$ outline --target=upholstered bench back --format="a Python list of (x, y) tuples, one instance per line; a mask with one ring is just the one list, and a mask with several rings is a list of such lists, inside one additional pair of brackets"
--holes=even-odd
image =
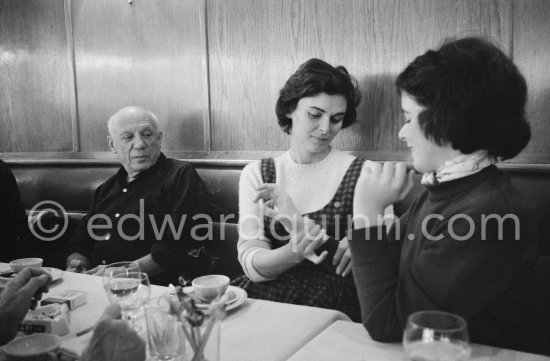
[[(9, 164), (16, 177), (23, 201), (27, 209), (31, 209), (40, 202), (47, 200), (59, 203), (69, 212), (87, 212), (92, 200), (96, 188), (119, 170), (117, 164), (72, 163), (66, 162), (54, 164), (35, 164), (19, 163)], [(242, 167), (208, 167), (198, 164), (195, 168), (205, 183), (210, 195), (210, 200), (213, 212), (224, 214), (230, 223), (236, 223), (238, 212), (238, 184)]]
[[(84, 214), (89, 208), (95, 189), (118, 170), (117, 162), (79, 161), (68, 160), (55, 162), (8, 162), (17, 179), (24, 203), (29, 210), (39, 202), (46, 200), (58, 202), (70, 213)], [(202, 161), (191, 161), (206, 185), (211, 195), (212, 213), (225, 216), (214, 220), (215, 234), (226, 228), (228, 236), (221, 242), (213, 242), (214, 246), (219, 254), (229, 257), (223, 267), (230, 273), (240, 272), (240, 268), (236, 259), (236, 244), (238, 237), (237, 226), (230, 224), (238, 222), (238, 191), (239, 179), (244, 163), (218, 161), (214, 162)], [(526, 205), (533, 209), (538, 225), (541, 254), (550, 255), (550, 237), (547, 225), (550, 221), (550, 173), (546, 171), (524, 170), (511, 171), (513, 182), (524, 196)], [(404, 200), (393, 206), (398, 216), (403, 213), (423, 188), (420, 184), (420, 175), (415, 175), (415, 187)]]

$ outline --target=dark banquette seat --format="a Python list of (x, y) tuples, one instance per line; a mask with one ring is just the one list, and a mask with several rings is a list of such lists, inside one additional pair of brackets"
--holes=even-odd
[[(74, 160), (44, 161), (15, 161), (7, 161), (15, 174), (26, 208), (30, 210), (41, 201), (54, 201), (62, 205), (70, 216), (69, 226), (64, 237), (48, 246), (50, 265), (64, 268), (66, 243), (90, 204), (95, 190), (99, 185), (116, 172), (118, 165), (114, 160)], [(246, 161), (206, 160), (191, 160), (192, 163), (205, 183), (211, 195), (211, 214), (213, 214), (213, 235), (210, 245), (212, 253), (218, 258), (217, 272), (235, 276), (243, 272), (237, 260), (236, 244), (238, 237), (237, 225), (238, 215), (238, 184), (241, 171)], [(534, 212), (538, 226), (540, 250), (543, 255), (550, 256), (550, 237), (546, 225), (550, 223), (550, 171), (533, 169), (510, 170), (514, 183), (524, 196), (525, 202)], [(419, 182), (421, 176), (415, 175), (415, 187), (404, 200), (393, 207), (397, 215), (402, 214), (423, 188)]]

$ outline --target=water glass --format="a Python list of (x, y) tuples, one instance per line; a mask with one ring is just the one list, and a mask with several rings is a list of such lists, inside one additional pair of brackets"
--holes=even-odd
[(125, 272), (122, 274), (118, 273), (115, 275), (111, 275), (107, 284), (107, 293), (110, 302), (119, 304), (124, 318), (129, 321), (130, 327), (137, 332), (141, 331), (141, 327), (135, 323), (136, 312), (148, 303), (150, 296), (150, 282), (147, 274), (140, 272)]
[(171, 314), (165, 309), (155, 306), (147, 306), (145, 309), (145, 318), (147, 330), (149, 352), (152, 358), (156, 360), (173, 360), (180, 356), (185, 352), (184, 345), (184, 338), (183, 331), (179, 322), (176, 314)]
[(420, 311), (412, 314), (408, 317), (407, 324), (403, 338), (403, 344), (407, 361), (465, 361), (469, 359), (471, 351), (469, 343), (469, 335), (466, 321), (460, 316), (450, 313), (439, 311)]
[(109, 292), (108, 287), (108, 283), (111, 277), (117, 275), (121, 275), (125, 274), (129, 272), (141, 272), (140, 268), (138, 263), (134, 261), (125, 261), (113, 263), (106, 265), (103, 271), (103, 284), (105, 289), (108, 294)]

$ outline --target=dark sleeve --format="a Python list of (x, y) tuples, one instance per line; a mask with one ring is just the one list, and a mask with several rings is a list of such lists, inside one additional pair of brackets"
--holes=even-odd
[[(456, 235), (466, 235), (474, 225), (474, 234), (467, 240), (460, 241), (446, 231), (436, 232), (441, 238), (437, 241), (428, 243), (419, 253), (409, 268), (400, 270), (396, 265), (394, 253), (391, 248), (396, 233), (391, 231), (389, 236), (384, 232), (379, 233), (377, 227), (354, 231), (350, 245), (352, 253), (353, 272), (361, 306), (363, 324), (373, 339), (380, 341), (400, 341), (407, 317), (413, 312), (426, 309), (443, 310), (458, 314), (468, 319), (504, 295), (512, 279), (520, 272), (525, 260), (525, 242), (515, 240), (513, 236), (514, 232), (505, 224), (503, 235), (499, 235), (499, 228), (496, 222), (489, 222), (484, 232), (485, 236), (481, 237), (481, 224), (472, 225), (464, 219), (453, 223), (452, 232)], [(448, 222), (442, 222), (447, 230)]]
[(94, 245), (94, 240), (90, 236), (87, 228), (90, 217), (96, 214), (96, 205), (101, 197), (101, 192), (102, 186), (98, 187), (94, 193), (94, 194), (90, 208), (87, 214), (81, 219), (77, 229), (76, 230), (73, 238), (69, 242), (69, 250), (68, 254), (79, 253), (86, 257), (91, 261), (91, 256), (93, 251)]
[(171, 235), (163, 237), (161, 241), (154, 242), (150, 251), (153, 260), (160, 265), (169, 270), (192, 276), (208, 272), (211, 263), (209, 255), (205, 250), (205, 241), (209, 234), (209, 220), (206, 212), (208, 201), (208, 195), (206, 187), (195, 169), (191, 165), (186, 165), (175, 172), (165, 184), (163, 188), (163, 195), (173, 220), (177, 225), (184, 216), (185, 221), (179, 238), (174, 237), (172, 232), (166, 232)]
[[(360, 304), (363, 323), (372, 338), (378, 341), (399, 341), (402, 336), (402, 330), (394, 295), (398, 279), (399, 269), (395, 266), (396, 262), (393, 258), (391, 248), (384, 226), (354, 230), (349, 241), (352, 257), (352, 269)], [(381, 238), (377, 237), (381, 234)]]

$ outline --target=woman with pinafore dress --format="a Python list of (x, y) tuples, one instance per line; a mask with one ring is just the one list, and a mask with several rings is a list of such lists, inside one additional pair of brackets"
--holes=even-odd
[(239, 198), (240, 215), (238, 253), (245, 275), (235, 280), (233, 284), (243, 287), (252, 298), (256, 298), (340, 310), (356, 321), (361, 320), (355, 287), (351, 275), (350, 252), (346, 236), (352, 223), (354, 189), (364, 161), (345, 152), (331, 150), (331, 142), (341, 129), (350, 126), (356, 119), (356, 107), (360, 100), (360, 93), (355, 82), (344, 67), (334, 67), (318, 59), (310, 59), (293, 74), (281, 90), (276, 108), (279, 124), (285, 133), (290, 134), (291, 144), (289, 151), (277, 157), (251, 163), (243, 170), (240, 181)]

